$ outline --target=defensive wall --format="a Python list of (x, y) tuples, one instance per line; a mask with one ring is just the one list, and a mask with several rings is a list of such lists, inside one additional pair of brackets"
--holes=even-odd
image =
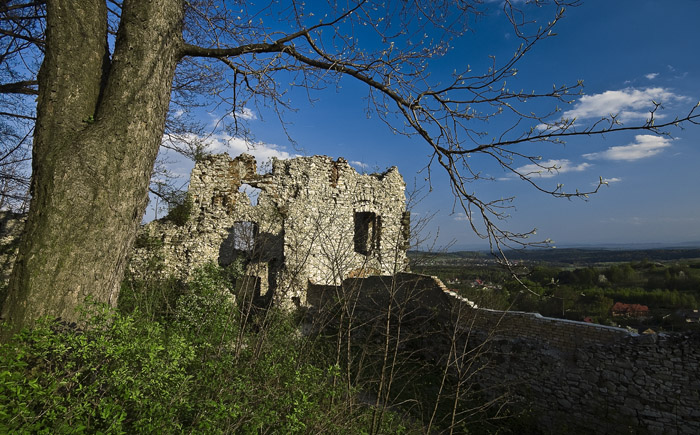
[(450, 291), (435, 277), (400, 272), (394, 276), (375, 276), (362, 279), (346, 279), (341, 289), (328, 286), (309, 288), (309, 302), (320, 307), (331, 305), (336, 295), (351, 292), (368, 313), (386, 308), (390, 298), (394, 308), (415, 313), (414, 319), (425, 329), (421, 345), (426, 358), (444, 357), (449, 354), (454, 330), (461, 346), (472, 348), (485, 344), (486, 351), (478, 353), (474, 379), (488, 395), (499, 396), (505, 392), (516, 405), (528, 410), (545, 433), (589, 433), (612, 434), (646, 433), (657, 434), (700, 434), (700, 336), (696, 334), (634, 334), (625, 329), (545, 317), (532, 313), (483, 309)]

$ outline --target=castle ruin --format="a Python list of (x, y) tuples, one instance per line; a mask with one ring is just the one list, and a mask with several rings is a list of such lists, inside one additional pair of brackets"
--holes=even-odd
[[(346, 278), (373, 275), (391, 275), (406, 270), (409, 229), (409, 214), (406, 210), (403, 179), (395, 166), (380, 174), (359, 174), (342, 158), (335, 160), (325, 156), (302, 157), (286, 160), (273, 160), (271, 172), (258, 175), (255, 158), (245, 153), (233, 159), (225, 153), (206, 157), (196, 163), (191, 176), (188, 192), (191, 210), (185, 222), (174, 223), (165, 219), (149, 223), (142, 228), (140, 238), (159, 241), (157, 253), (164, 262), (164, 274), (186, 278), (191, 271), (208, 262), (216, 262), (224, 267), (239, 259), (245, 263), (246, 285), (259, 297), (285, 306), (306, 305), (306, 290), (309, 285), (338, 285)], [(131, 262), (132, 271), (139, 271), (154, 253), (152, 247), (136, 247)], [(257, 205), (248, 197), (257, 195)]]

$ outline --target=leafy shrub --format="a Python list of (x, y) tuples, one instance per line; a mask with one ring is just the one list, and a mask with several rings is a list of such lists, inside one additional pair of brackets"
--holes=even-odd
[(177, 414), (185, 406), (190, 377), (186, 370), (195, 357), (193, 347), (178, 335), (170, 334), (158, 323), (140, 320), (138, 315), (121, 315), (100, 306), (91, 305), (86, 314), (90, 316), (83, 330), (51, 320), (43, 320), (32, 330), (23, 330), (0, 349), (0, 403), (4, 404), (0, 409), (0, 433), (94, 433), (173, 432), (182, 428)]
[[(176, 292), (153, 298), (123, 294), (117, 310), (94, 304), (87, 304), (80, 328), (49, 319), (42, 320), (31, 330), (25, 329), (0, 347), (0, 433), (193, 433), (365, 433), (371, 410), (363, 406), (348, 407), (351, 391), (331, 381), (343, 376), (337, 366), (318, 363), (311, 345), (299, 334), (295, 317), (291, 314), (273, 309), (259, 311), (250, 318), (243, 317), (230, 288), (231, 272), (210, 264), (197, 271), (191, 281)], [(381, 433), (400, 433), (403, 429), (401, 420), (389, 414), (382, 424)], [(155, 310), (164, 300), (171, 306), (166, 316)], [(145, 283), (142, 290), (163, 284)]]
[(147, 233), (139, 233), (135, 239), (134, 244), (134, 248), (142, 248), (151, 250), (155, 250), (163, 247), (163, 241), (158, 237), (151, 236)]
[(169, 210), (164, 219), (173, 223), (178, 226), (184, 226), (189, 219), (193, 211), (194, 205), (192, 200), (189, 195), (183, 193), (180, 195), (174, 196), (168, 200), (168, 204)]
[(139, 315), (144, 317), (150, 320), (162, 322), (171, 319), (175, 311), (176, 302), (186, 289), (184, 284), (179, 280), (172, 277), (162, 278), (154, 278), (150, 280), (133, 279), (133, 277), (129, 277), (122, 282), (118, 304), (118, 310), (126, 314), (138, 311)]

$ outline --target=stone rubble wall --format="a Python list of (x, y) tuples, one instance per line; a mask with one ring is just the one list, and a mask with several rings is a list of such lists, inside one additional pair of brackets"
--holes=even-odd
[(435, 277), (400, 272), (395, 276), (374, 277), (358, 280), (346, 279), (341, 290), (321, 287), (310, 289), (310, 301), (317, 306), (329, 304), (335, 295), (351, 289), (366, 311), (386, 310), (390, 295), (395, 308), (404, 304), (405, 311), (419, 313), (416, 320), (427, 329), (421, 333), (425, 338), (420, 345), (425, 358), (445, 358), (450, 352), (452, 334), (456, 327), (459, 342), (457, 348), (466, 345), (470, 350), (486, 341), (485, 352), (479, 353), (475, 378), (483, 391), (496, 397), (504, 393), (519, 406), (529, 410), (544, 433), (594, 433), (617, 434), (641, 433), (662, 434), (700, 434), (700, 334), (666, 334), (638, 335), (621, 328), (544, 317), (536, 313), (512, 312), (483, 309), (450, 291)]
[(4, 300), (4, 290), (8, 283), (12, 270), (19, 246), (20, 237), (26, 220), (26, 215), (16, 213), (7, 211), (0, 211), (0, 305)]
[[(287, 267), (314, 284), (325, 285), (338, 284), (349, 275), (390, 274), (397, 272), (395, 265), (399, 264), (402, 271), (406, 263), (405, 251), (401, 247), (403, 240), (401, 221), (405, 208), (404, 182), (395, 166), (382, 174), (360, 175), (345, 161), (334, 162), (329, 158), (314, 157), (274, 161), (271, 184), (277, 188), (268, 190), (269, 196), (279, 198), (277, 207), (284, 207), (286, 215), (284, 248)], [(381, 217), (381, 232), (379, 249), (366, 256), (354, 251), (354, 212), (372, 212)]]
[[(307, 285), (336, 285), (349, 276), (366, 276), (372, 274), (391, 274), (407, 269), (407, 215), (405, 207), (405, 183), (395, 166), (381, 174), (359, 174), (343, 159), (334, 160), (325, 156), (303, 157), (286, 160), (273, 160), (271, 173), (262, 175), (256, 173), (256, 163), (252, 156), (244, 154), (234, 159), (225, 154), (208, 156), (196, 164), (192, 172), (188, 193), (193, 205), (192, 214), (184, 225), (179, 226), (166, 220), (149, 223), (141, 231), (139, 240), (146, 242), (137, 245), (131, 260), (132, 273), (146, 270), (145, 265), (157, 258), (162, 264), (161, 274), (185, 277), (199, 266), (211, 261), (226, 265), (241, 254), (234, 249), (238, 222), (250, 222), (256, 225), (257, 231), (253, 250), (247, 254), (248, 274), (257, 276), (259, 293), (264, 294), (273, 289), (275, 299), (282, 305), (305, 304)], [(359, 212), (374, 213), (380, 221), (378, 245), (366, 253), (356, 252), (354, 242), (356, 229), (355, 216)], [(253, 205), (243, 189), (258, 189), (257, 205)]]

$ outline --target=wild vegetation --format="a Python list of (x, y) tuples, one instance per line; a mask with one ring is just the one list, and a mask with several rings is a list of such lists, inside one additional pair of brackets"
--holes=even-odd
[[(231, 291), (230, 272), (211, 265), (197, 272), (195, 279), (186, 285), (174, 280), (147, 283), (125, 280), (118, 310), (113, 310), (99, 304), (89, 303), (84, 307), (81, 327), (46, 318), (33, 331), (25, 330), (3, 346), (0, 358), (0, 432), (7, 433), (162, 433), (184, 432), (207, 433), (361, 433), (371, 415), (371, 408), (361, 405), (351, 406), (344, 385), (332, 382), (340, 375), (339, 367), (329, 363), (296, 329), (298, 321), (293, 315), (272, 309), (252, 315), (246, 323)], [(407, 428), (388, 412), (376, 429), (382, 432), (403, 433)]]
[[(371, 318), (356, 317), (350, 298), (340, 299), (332, 322), (314, 324), (308, 336), (298, 333), (308, 320), (304, 313), (283, 313), (272, 307), (258, 307), (233, 284), (241, 272), (208, 266), (187, 283), (162, 277), (139, 281), (123, 276), (132, 245), (157, 241), (136, 239), (157, 154), (163, 143), (195, 158), (202, 153), (200, 138), (209, 135), (194, 117), (179, 118), (199, 110), (205, 97), (225, 108), (226, 128), (237, 138), (252, 139), (244, 123), (252, 105), (268, 105), (280, 115), (290, 107), (287, 88), (333, 88), (344, 78), (367, 84), (370, 112), (385, 121), (393, 132), (421, 138), (432, 154), (427, 162), (446, 171), (459, 206), (498, 250), (509, 242), (517, 244), (532, 233), (516, 233), (497, 227), (513, 198), (479, 199), (468, 184), (483, 178), (469, 156), (479, 153), (543, 192), (556, 197), (585, 197), (589, 192), (542, 188), (532, 173), (517, 168), (537, 165), (537, 173), (558, 171), (558, 165), (516, 146), (634, 129), (663, 136), (666, 127), (698, 123), (696, 108), (656, 123), (660, 103), (652, 103), (648, 120), (623, 127), (615, 113), (587, 125), (550, 118), (556, 104), (574, 102), (582, 85), (561, 85), (535, 93), (512, 91), (505, 84), (518, 73), (516, 66), (533, 47), (551, 36), (567, 5), (578, 1), (505, 2), (501, 10), (516, 36), (514, 54), (473, 73), (467, 62), (443, 83), (433, 81), (427, 63), (448, 53), (451, 39), (468, 34), (470, 18), (487, 11), (482, 1), (396, 2), (388, 16), (376, 1), (332, 2), (315, 11), (292, 7), (280, 11), (244, 2), (240, 14), (219, 1), (3, 1), (0, 70), (0, 95), (18, 103), (2, 117), (23, 121), (22, 127), (2, 123), (4, 165), (0, 180), (1, 206), (24, 211), (31, 196), (25, 231), (0, 314), (10, 324), (0, 334), (0, 431), (11, 433), (134, 433), (194, 432), (203, 433), (320, 432), (343, 433), (460, 432), (493, 428), (491, 419), (509, 416), (503, 401), (482, 396), (471, 380), (471, 364), (482, 348), (457, 347), (456, 335), (446, 331), (453, 350), (437, 361), (417, 357), (422, 331), (409, 331), (414, 312), (391, 303)], [(363, 48), (347, 31), (370, 23), (375, 45)], [(502, 134), (485, 134), (486, 126), (503, 113), (514, 114)], [(542, 21), (527, 11), (546, 6), (548, 12)], [(535, 113), (526, 101), (550, 101)], [(188, 213), (186, 206), (170, 217), (177, 223)], [(26, 173), (32, 136), (31, 183)], [(456, 19), (445, 22), (443, 10)], [(63, 319), (39, 318), (47, 313)]]
[[(420, 356), (420, 340), (426, 337), (411, 327), (419, 316), (400, 305), (368, 318), (347, 303), (338, 304), (327, 315), (282, 311), (272, 307), (257, 307), (241, 289), (242, 262), (224, 268), (211, 264), (197, 271), (189, 283), (169, 278), (138, 280), (128, 276), (123, 283), (117, 309), (87, 300), (77, 324), (46, 317), (32, 329), (25, 329), (0, 348), (0, 433), (421, 433), (426, 432), (485, 433), (529, 423), (528, 419), (503, 406), (508, 398), (487, 398), (471, 383), (466, 369), (479, 351), (432, 360)], [(358, 296), (349, 288), (345, 302)], [(154, 261), (153, 272), (161, 267)]]

